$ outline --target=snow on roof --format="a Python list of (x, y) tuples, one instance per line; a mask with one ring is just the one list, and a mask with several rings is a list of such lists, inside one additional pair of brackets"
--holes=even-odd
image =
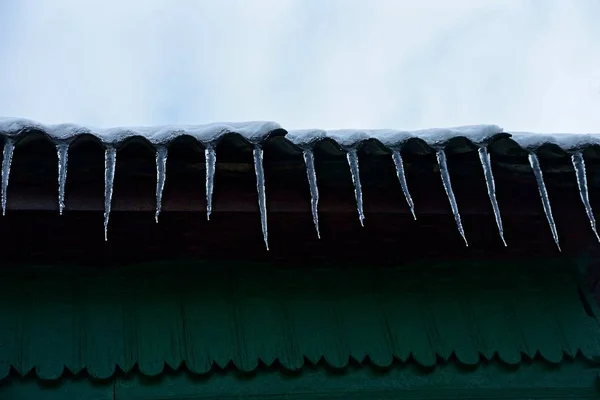
[(142, 137), (154, 144), (162, 144), (184, 135), (191, 136), (204, 143), (214, 142), (227, 133), (238, 133), (251, 143), (257, 143), (263, 140), (272, 132), (282, 128), (275, 122), (260, 121), (256, 122), (218, 123), (199, 125), (172, 125), (152, 127), (135, 127), (95, 128), (73, 124), (62, 124), (48, 125), (25, 119), (0, 117), (0, 132), (8, 136), (17, 136), (24, 132), (34, 130), (43, 132), (51, 138), (57, 140), (68, 140), (86, 134), (95, 136), (106, 144), (115, 144), (132, 137)]
[(59, 124), (43, 124), (29, 119), (0, 117), (0, 134), (9, 137), (15, 137), (30, 131), (40, 131), (55, 141), (67, 141), (82, 135), (93, 135), (106, 144), (117, 144), (133, 137), (142, 137), (155, 145), (166, 144), (180, 136), (190, 136), (205, 144), (215, 142), (225, 135), (232, 133), (238, 134), (252, 144), (258, 144), (265, 140), (274, 132), (279, 130), (285, 133), (285, 138), (293, 144), (302, 148), (307, 148), (324, 139), (331, 139), (343, 148), (354, 147), (367, 140), (374, 139), (389, 148), (399, 148), (410, 139), (420, 139), (433, 148), (444, 147), (447, 142), (456, 138), (464, 138), (476, 145), (483, 145), (498, 135), (503, 134), (509, 136), (524, 149), (533, 150), (548, 144), (554, 144), (566, 151), (571, 151), (594, 145), (600, 145), (600, 134), (542, 134), (519, 132), (508, 132), (496, 125), (474, 125), (450, 128), (438, 128), (408, 131), (389, 129), (349, 129), (333, 130), (309, 129), (285, 131), (279, 123), (268, 121), (257, 121), (226, 123), (215, 123), (200, 125), (168, 125), (152, 127), (132, 127), (96, 128), (69, 123)]
[(303, 147), (327, 138), (331, 139), (344, 148), (355, 146), (366, 140), (373, 139), (377, 140), (387, 147), (392, 148), (402, 147), (400, 146), (410, 139), (421, 139), (431, 146), (436, 147), (442, 146), (450, 140), (459, 137), (463, 137), (471, 141), (476, 144), (482, 144), (499, 134), (503, 133), (503, 129), (495, 125), (473, 125), (468, 126), (444, 129), (439, 128), (411, 131), (407, 131), (388, 129), (367, 130), (355, 129), (332, 130), (328, 131), (316, 129), (310, 130), (293, 130), (288, 132), (286, 138), (295, 144)]
[(511, 132), (510, 134), (512, 139), (522, 147), (527, 149), (534, 150), (546, 144), (553, 144), (558, 146), (565, 151), (572, 151), (591, 146), (600, 145), (600, 134), (571, 134), (567, 133), (547, 134), (520, 132)]

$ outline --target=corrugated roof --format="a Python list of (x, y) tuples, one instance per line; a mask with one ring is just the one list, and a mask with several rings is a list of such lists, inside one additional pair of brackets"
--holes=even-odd
[[(454, 194), (446, 155), (471, 152), (477, 154), (486, 180), (480, 183), (486, 186), (500, 237), (505, 244), (501, 212), (502, 205), (497, 201), (491, 158), (523, 156), (529, 160), (528, 173), (532, 170), (541, 195), (542, 204), (553, 239), (560, 250), (559, 236), (543, 172), (544, 165), (548, 159), (568, 160), (568, 173), (576, 172), (570, 178), (578, 187), (582, 203), (582, 211), (588, 218), (593, 231), (600, 242), (588, 189), (585, 161), (600, 159), (600, 135), (541, 135), (522, 133), (511, 135), (495, 125), (478, 125), (444, 129), (432, 129), (417, 131), (383, 130), (311, 130), (287, 131), (274, 122), (217, 123), (195, 126), (176, 126), (98, 129), (71, 124), (47, 125), (24, 119), (2, 118), (0, 122), (0, 136), (4, 138), (1, 196), (3, 214), (6, 210), (9, 179), (15, 144), (38, 139), (40, 134), (55, 144), (58, 157), (58, 207), (61, 213), (65, 207), (65, 188), (67, 184), (69, 148), (91, 138), (105, 146), (105, 218), (105, 239), (112, 207), (117, 151), (131, 141), (143, 141), (156, 152), (156, 219), (162, 209), (162, 197), (166, 179), (167, 157), (172, 144), (190, 137), (204, 147), (206, 179), (206, 203), (207, 217), (211, 212), (216, 164), (224, 143), (229, 147), (240, 148), (252, 155), (256, 177), (257, 196), (265, 245), (268, 250), (267, 193), (263, 163), (263, 148), (274, 148), (273, 156), (303, 155), (311, 198), (311, 209), (317, 234), (319, 234), (318, 201), (319, 195), (315, 162), (323, 153), (346, 157), (354, 188), (357, 212), (361, 225), (365, 219), (359, 158), (365, 155), (391, 156), (402, 191), (410, 209), (416, 217), (414, 205), (403, 167), (403, 155), (435, 154), (446, 195), (460, 235), (468, 245), (459, 210), (459, 203)], [(522, 165), (511, 165), (509, 169), (524, 171)], [(560, 165), (560, 173), (565, 172), (565, 165)]]
[(166, 366), (176, 369), (183, 365), (196, 374), (231, 365), (242, 371), (253, 371), (261, 364), (278, 365), (287, 370), (298, 370), (306, 364), (326, 363), (335, 368), (345, 368), (352, 359), (386, 368), (396, 361), (432, 366), (451, 360), (470, 365), (497, 358), (508, 364), (518, 364), (525, 358), (542, 358), (552, 363), (581, 356), (593, 361), (600, 356), (600, 329), (595, 306), (581, 299), (577, 279), (564, 265), (441, 265), (437, 268), (379, 269), (367, 268), (327, 269), (313, 270), (309, 275), (304, 268), (212, 265), (196, 264), (175, 266), (170, 264), (99, 273), (66, 271), (59, 277), (55, 271), (22, 269), (1, 272), (0, 292), (0, 377), (5, 378), (13, 367), (21, 376), (33, 371), (42, 379), (58, 379), (66, 369), (74, 373), (85, 371), (95, 378), (108, 378), (119, 368), (127, 373), (137, 366), (144, 375), (160, 375)]

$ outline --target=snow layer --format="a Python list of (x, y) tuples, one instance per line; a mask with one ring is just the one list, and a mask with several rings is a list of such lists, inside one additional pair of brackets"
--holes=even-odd
[(194, 126), (174, 125), (154, 127), (122, 127), (103, 129), (87, 127), (74, 124), (64, 124), (48, 125), (21, 118), (8, 118), (0, 117), (0, 132), (8, 136), (16, 136), (27, 130), (38, 130), (44, 132), (51, 138), (57, 140), (68, 140), (80, 135), (87, 134), (95, 136), (106, 144), (116, 144), (132, 137), (143, 137), (154, 144), (162, 144), (184, 135), (191, 136), (203, 143), (208, 143), (216, 141), (222, 136), (229, 133), (238, 133), (251, 143), (258, 143), (265, 139), (270, 133), (281, 128), (278, 123), (265, 121), (229, 123), (216, 123)]
[(468, 139), (474, 143), (479, 145), (484, 144), (495, 136), (499, 134), (503, 133), (503, 129), (495, 125), (472, 125), (445, 129), (433, 129), (423, 130), (415, 132), (415, 136), (422, 139), (433, 147), (438, 147), (442, 146), (451, 139), (459, 137), (463, 137)]
[(595, 145), (600, 145), (600, 134), (571, 134), (565, 133), (545, 134), (522, 132), (510, 132), (512, 139), (525, 149), (534, 150), (546, 144), (553, 144), (558, 146), (565, 151), (572, 151)]
[(286, 137), (290, 142), (298, 146), (303, 147), (309, 147), (313, 145), (317, 142), (326, 138), (327, 138), (327, 131), (320, 129), (305, 129), (301, 130), (297, 130), (289, 131)]
[(408, 139), (417, 138), (423, 140), (429, 145), (433, 147), (442, 147), (450, 140), (457, 137), (464, 137), (477, 144), (482, 144), (496, 135), (503, 133), (503, 129), (495, 125), (473, 125), (468, 126), (444, 129), (439, 128), (413, 131), (405, 131), (388, 129), (370, 130), (350, 129), (326, 131), (317, 129), (307, 130), (290, 131), (286, 137), (293, 143), (302, 147), (313, 144), (326, 138), (330, 138), (339, 144), (342, 148), (350, 148), (355, 146), (368, 139), (376, 139), (386, 146), (392, 148), (396, 148), (401, 147)]
[[(354, 148), (366, 140), (374, 138), (390, 149), (400, 149), (407, 140), (414, 139), (424, 140), (430, 147), (443, 148), (449, 140), (459, 137), (465, 138), (478, 145), (482, 145), (495, 136), (504, 133), (509, 134), (521, 146), (527, 149), (534, 150), (545, 144), (556, 144), (567, 152), (593, 145), (600, 145), (600, 134), (540, 134), (520, 132), (505, 132), (498, 125), (471, 125), (462, 127), (429, 129), (409, 131), (386, 129), (369, 130), (365, 129), (350, 129), (334, 130), (310, 129), (289, 131), (286, 137), (291, 143), (304, 149), (310, 148), (320, 141), (326, 139), (331, 139), (346, 150)], [(0, 135), (14, 137), (31, 130), (42, 131), (52, 139), (58, 141), (67, 141), (83, 134), (93, 135), (106, 144), (118, 144), (131, 137), (143, 137), (154, 145), (165, 144), (180, 136), (190, 136), (205, 144), (216, 141), (224, 135), (231, 133), (237, 133), (253, 144), (258, 144), (267, 138), (272, 132), (283, 128), (277, 122), (259, 121), (228, 123), (214, 123), (202, 125), (170, 125), (154, 127), (119, 127), (106, 129), (89, 127), (75, 124), (43, 124), (29, 119), (0, 117)]]

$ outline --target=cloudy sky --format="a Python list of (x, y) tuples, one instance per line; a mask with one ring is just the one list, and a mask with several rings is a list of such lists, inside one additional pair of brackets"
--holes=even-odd
[(49, 123), (73, 122), (104, 127), (119, 125), (190, 124), (219, 121), (274, 120), (289, 128), (387, 128), (410, 129), (494, 122), (506, 129), (548, 132), (600, 132), (600, 0), (149, 0), (0, 0), (0, 115), (26, 117)]

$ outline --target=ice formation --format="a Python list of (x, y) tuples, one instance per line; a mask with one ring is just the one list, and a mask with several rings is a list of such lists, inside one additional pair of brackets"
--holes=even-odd
[(446, 155), (443, 149), (441, 149), (436, 152), (436, 154), (443, 184), (446, 193), (457, 225), (458, 230), (465, 243), (466, 246), (468, 246), (468, 241), (467, 241), (458, 207), (457, 203), (452, 187), (449, 173), (447, 163)]
[(417, 220), (415, 212), (414, 203), (410, 194), (407, 183), (405, 175), (403, 160), (399, 150), (393, 150), (392, 156), (395, 166), (396, 170), (396, 174), (398, 178), (400, 185), (406, 200), (414, 219)]
[(104, 238), (106, 242), (108, 239), (108, 227), (109, 221), (112, 205), (112, 201), (114, 181), (116, 164), (117, 150), (114, 146), (108, 146), (105, 151), (105, 199), (104, 203), (105, 208), (104, 213)]
[(321, 238), (320, 234), (318, 213), (319, 191), (318, 193), (317, 179), (314, 161), (314, 155), (312, 150), (304, 150), (303, 154), (309, 186), (311, 198), (311, 210), (316, 231), (317, 235), (319, 239)]
[(364, 220), (365, 218), (363, 208), (363, 199), (359, 168), (357, 151), (353, 149), (348, 150), (346, 155), (350, 170), (353, 183), (358, 216), (361, 226), (364, 226)]
[(213, 145), (211, 144), (205, 148), (206, 184), (205, 182), (206, 190), (206, 201), (207, 203), (206, 208), (207, 216), (207, 220), (209, 220), (212, 212), (212, 203), (214, 188), (214, 180), (216, 165), (216, 151)]
[(164, 146), (159, 146), (156, 150), (156, 165), (157, 173), (156, 196), (156, 201), (155, 222), (158, 223), (159, 218), (162, 208), (162, 202), (163, 192), (165, 184), (166, 178), (166, 172), (168, 152), (167, 148)]
[(255, 145), (253, 152), (255, 173), (256, 175), (256, 181), (258, 197), (258, 200), (263, 237), (267, 251), (269, 250), (268, 237), (267, 214), (266, 203), (266, 193), (263, 160), (263, 149), (259, 145)]
[(491, 159), (486, 147), (482, 145), (478, 150), (478, 152), (483, 169), (488, 193), (492, 206), (494, 214), (495, 219), (501, 239), (505, 247), (507, 246), (504, 236), (503, 226), (498, 203), (496, 195), (495, 185), (491, 163)]
[(580, 197), (585, 208), (592, 229), (599, 242), (600, 238), (597, 231), (596, 222), (589, 198), (587, 181), (585, 163), (582, 153), (579, 151), (571, 156), (572, 163), (575, 169), (578, 186)]
[(65, 191), (67, 175), (68, 161), (68, 157), (69, 143), (62, 142), (56, 145), (58, 162), (58, 196), (59, 214), (62, 215), (65, 207)]
[(11, 167), (15, 143), (13, 139), (7, 138), (4, 144), (3, 153), (3, 157), (1, 179), (2, 183), (1, 192), (2, 216), (6, 215), (7, 193), (9, 181)]
[(548, 193), (545, 184), (543, 177), (543, 172), (542, 172), (538, 157), (535, 153), (530, 153), (528, 157), (530, 164), (535, 176), (537, 183), (543, 207), (545, 213), (550, 227), (553, 238), (559, 250), (561, 250), (558, 237), (557, 228), (553, 217), (552, 210)]

